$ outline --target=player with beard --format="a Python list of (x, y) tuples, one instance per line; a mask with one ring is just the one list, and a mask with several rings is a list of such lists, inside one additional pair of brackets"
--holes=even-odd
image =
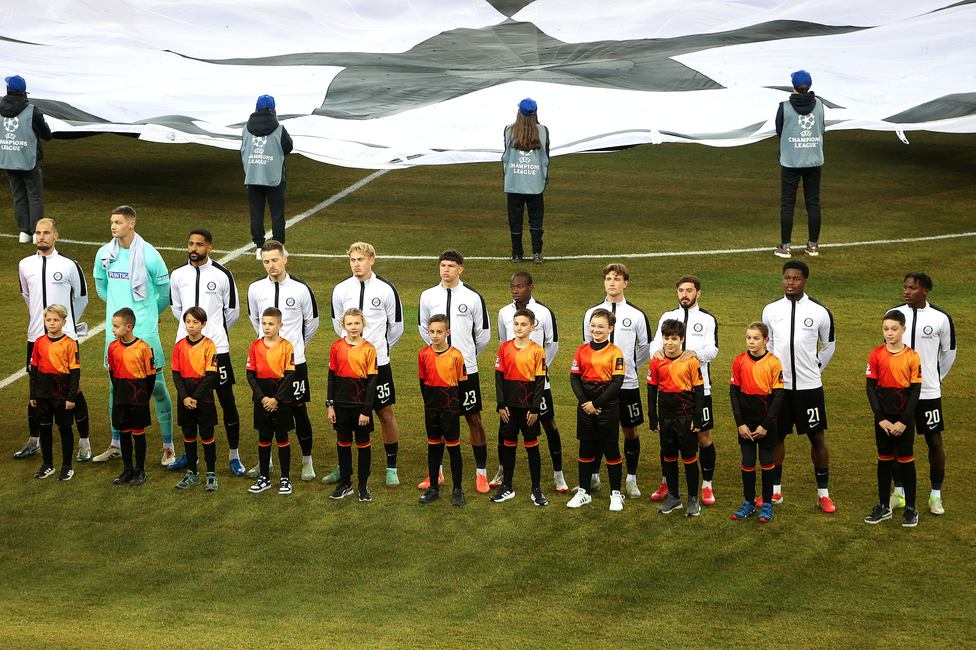
[[(713, 416), (709, 364), (718, 354), (717, 322), (714, 316), (698, 305), (701, 292), (701, 280), (695, 275), (684, 275), (676, 283), (679, 307), (662, 315), (650, 348), (653, 359), (664, 360), (661, 326), (666, 320), (677, 320), (685, 325), (685, 337), (682, 343), (681, 362), (693, 357), (698, 359), (704, 383), (704, 401), (702, 413), (703, 426), (698, 433), (699, 455), (702, 477), (701, 504), (710, 505), (716, 503), (712, 485), (716, 454), (712, 436)], [(655, 501), (663, 501), (667, 495), (666, 479), (662, 478), (661, 487), (650, 497)], [(628, 475), (628, 488), (630, 488), (630, 479)], [(662, 456), (662, 476), (664, 467)], [(636, 486), (636, 475), (633, 482)]]

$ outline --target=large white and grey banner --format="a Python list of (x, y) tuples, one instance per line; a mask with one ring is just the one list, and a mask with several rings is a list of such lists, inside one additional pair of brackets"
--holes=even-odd
[(271, 94), (298, 153), (326, 163), (367, 168), (500, 160), (503, 127), (514, 120), (517, 101), (528, 96), (538, 101), (540, 120), (551, 129), (553, 156), (643, 143), (684, 142), (733, 147), (772, 136), (776, 107), (790, 92), (790, 72), (803, 68), (813, 75), (813, 90), (826, 102), (828, 129), (870, 129), (902, 133), (921, 129), (945, 132), (976, 132), (976, 6), (975, 2), (810, 0), (793, 2), (686, 0), (300, 0), (248, 3), (237, 0), (164, 1), (156, 0), (48, 0), (5, 3), (0, 12), (0, 47), (3, 75), (20, 74), (56, 132), (126, 132), (156, 142), (189, 142), (238, 149), (241, 128), (260, 94)]

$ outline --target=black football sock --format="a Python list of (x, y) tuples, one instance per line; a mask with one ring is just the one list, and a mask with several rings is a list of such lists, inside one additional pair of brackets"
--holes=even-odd
[(133, 470), (132, 458), (133, 448), (131, 430), (126, 431), (120, 431), (119, 434), (120, 449), (123, 462), (123, 466), (125, 470)]
[(697, 498), (699, 485), (699, 469), (696, 457), (695, 462), (683, 463), (685, 468), (686, 478), (686, 482), (689, 494), (689, 497)]
[(887, 506), (891, 482), (892, 464), (892, 460), (883, 460), (879, 458), (877, 466), (878, 492), (879, 499), (877, 503)]
[(905, 488), (902, 479), (902, 469), (899, 463), (895, 463), (892, 468), (892, 472), (891, 472), (893, 481), (896, 488)]
[(239, 448), (240, 432), (240, 418), (232, 388), (228, 387), (227, 389), (215, 391), (222, 410), (225, 430), (229, 449), (234, 450)]
[[(462, 483), (462, 457), (460, 445), (456, 444), (448, 447), (448, 451), (450, 458), (450, 463), (453, 481), (453, 490), (461, 489)], [(481, 447), (485, 452), (486, 457), (486, 446)], [(431, 479), (436, 482), (438, 478)]]
[(756, 496), (756, 482), (755, 478), (756, 468), (754, 467), (750, 470), (742, 469), (741, 473), (743, 485), (743, 490), (744, 500), (750, 503), (754, 503)]
[(371, 469), (371, 446), (368, 440), (363, 447), (357, 444), (358, 453), (357, 458), (358, 481), (359, 485), (366, 485), (367, 480), (370, 475)]
[(759, 459), (762, 470), (762, 495), (764, 503), (772, 503), (774, 480), (774, 472), (775, 468), (774, 461), (774, 453), (773, 449), (761, 449), (759, 452)]
[(73, 414), (77, 427), (79, 438), (84, 439), (89, 438), (89, 413), (87, 401), (83, 393), (78, 393), (76, 399)]
[(439, 476), (440, 468), (443, 458), (445, 444), (442, 441), (435, 444), (428, 444), (428, 459), (429, 487), (439, 491)]
[(526, 447), (528, 459), (528, 463), (532, 485), (533, 489), (541, 489), (541, 455), (538, 444)]
[(304, 403), (293, 409), (293, 413), (295, 424), (295, 432), (298, 439), (301, 450), (303, 456), (311, 456), (313, 443), (313, 434), (307, 407)]
[(701, 447), (699, 453), (699, 458), (701, 470), (701, 477), (703, 481), (711, 481), (713, 477), (716, 459), (716, 455), (714, 442), (706, 447)]
[[(487, 459), (487, 445), (473, 445), (472, 443), (473, 453), (476, 464), (476, 468), (484, 470), (486, 469)], [(452, 464), (453, 466), (453, 459)]]
[(198, 469), (198, 453), (196, 432), (195, 427), (183, 427), (184, 445), (184, 451), (186, 455), (187, 469), (195, 474)]
[(337, 458), (340, 471), (340, 483), (351, 482), (352, 470), (352, 448), (351, 443), (345, 444), (341, 444), (337, 443)]
[(906, 506), (916, 508), (917, 480), (916, 468), (914, 460), (906, 463), (898, 463), (902, 465), (902, 473), (905, 491)]
[(40, 445), (42, 453), (43, 464), (53, 466), (53, 423), (39, 424), (39, 432)]
[(386, 456), (386, 467), (389, 469), (397, 469), (398, 445), (398, 441), (393, 443), (384, 443), (384, 445)]
[(640, 456), (640, 440), (639, 436), (633, 439), (624, 438), (624, 456), (626, 461), (627, 475), (636, 475)]
[[(829, 468), (826, 467), (822, 468), (815, 468), (815, 473), (817, 485), (818, 489), (827, 489), (829, 484)], [(890, 485), (890, 482), (887, 484)]]
[(270, 473), (271, 455), (272, 451), (271, 447), (274, 436), (272, 431), (263, 432), (259, 431), (259, 468), (260, 475), (266, 478), (270, 478)]
[(680, 498), (680, 488), (678, 484), (678, 463), (676, 459), (672, 461), (666, 460), (664, 462), (664, 474), (666, 478), (668, 489), (672, 496)]
[(554, 472), (561, 472), (563, 468), (561, 440), (557, 427), (552, 431), (546, 433), (546, 437)]
[(608, 476), (611, 489), (611, 492), (615, 491), (619, 492), (621, 490), (623, 475), (623, 464), (620, 459), (616, 463), (607, 462)]
[(211, 438), (203, 442), (204, 457), (207, 470), (208, 473), (215, 473), (216, 461), (216, 448), (215, 441), (211, 433)]
[(59, 427), (59, 432), (61, 440), (62, 452), (62, 468), (70, 468), (72, 465), (74, 440), (71, 425), (64, 427)]
[(39, 426), (38, 407), (32, 406), (28, 403), (28, 421), (29, 437), (35, 438), (39, 436)]
[[(215, 472), (216, 455), (214, 427), (210, 425), (199, 425), (199, 436), (200, 440), (203, 445), (205, 463), (208, 472)], [(199, 456), (197, 459), (197, 465), (199, 465)]]
[(147, 453), (147, 443), (144, 430), (133, 430), (132, 433), (134, 453), (135, 457), (134, 462), (134, 470), (144, 470), (145, 466), (145, 461)]
[(290, 443), (286, 440), (285, 442), (278, 442), (278, 452), (281, 476), (281, 478), (290, 478), (290, 471), (291, 449)]
[(517, 458), (517, 440), (515, 445), (503, 445), (500, 450), (502, 455), (501, 457), (503, 468), (503, 484), (511, 489), (514, 475), (514, 471)]

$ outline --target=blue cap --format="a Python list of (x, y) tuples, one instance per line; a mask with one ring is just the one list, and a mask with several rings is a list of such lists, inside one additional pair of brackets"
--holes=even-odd
[(537, 102), (530, 98), (524, 98), (518, 105), (520, 113), (527, 116), (532, 115), (536, 115), (537, 109)]
[(5, 81), (6, 81), (8, 92), (19, 94), (26, 94), (26, 82), (21, 76), (17, 75), (6, 77)]
[(255, 110), (258, 112), (269, 112), (275, 110), (275, 101), (273, 97), (269, 95), (263, 95), (258, 97)]
[(804, 70), (799, 70), (791, 74), (792, 83), (794, 88), (798, 88), (803, 85), (810, 86), (812, 85), (812, 79), (810, 74)]

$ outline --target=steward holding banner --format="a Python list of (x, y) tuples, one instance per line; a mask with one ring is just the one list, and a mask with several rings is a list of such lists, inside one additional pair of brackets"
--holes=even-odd
[(25, 81), (20, 75), (6, 76), (7, 94), (0, 101), (0, 115), (3, 121), (3, 132), (0, 136), (0, 168), (6, 170), (14, 202), (14, 212), (20, 234), (19, 241), (25, 243), (31, 242), (37, 222), (44, 216), (42, 175), (43, 153), (39, 138), (48, 141), (52, 139), (52, 134), (41, 111), (28, 102)]
[(542, 264), (544, 202), (543, 193), (548, 181), (549, 147), (548, 128), (538, 123), (536, 101), (526, 97), (519, 104), (519, 110), (515, 123), (505, 128), (505, 148), (502, 158), (503, 166), (504, 190), (508, 196), (508, 209), (512, 246), (512, 262), (519, 262), (523, 260), (522, 229), (524, 209), (528, 206), (530, 232), (532, 241), (532, 255), (534, 263)]
[(265, 241), (264, 214), (266, 202), (271, 213), (272, 227), (272, 239), (285, 244), (285, 175), (284, 156), (293, 150), (293, 142), (286, 129), (278, 122), (275, 111), (275, 99), (268, 95), (263, 95), (258, 98), (255, 112), (251, 114), (242, 133), (241, 157), (245, 174), (245, 184), (248, 190), (252, 239), (257, 248), (257, 259), (261, 260), (261, 248)]

